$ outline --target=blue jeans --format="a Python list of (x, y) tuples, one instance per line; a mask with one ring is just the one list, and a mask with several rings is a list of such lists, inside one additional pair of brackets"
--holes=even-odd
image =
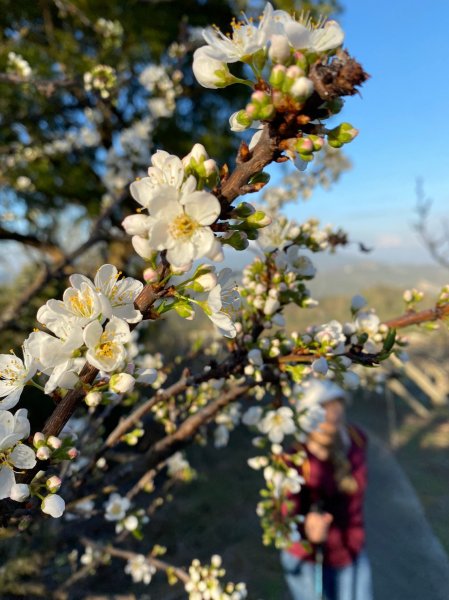
[(293, 600), (322, 600), (317, 593), (317, 585), (323, 588), (323, 600), (373, 600), (370, 564), (366, 554), (363, 550), (351, 565), (339, 568), (324, 566), (322, 573), (322, 582), (318, 581), (320, 573), (315, 563), (302, 560), (287, 551), (281, 551), (281, 562), (289, 589)]

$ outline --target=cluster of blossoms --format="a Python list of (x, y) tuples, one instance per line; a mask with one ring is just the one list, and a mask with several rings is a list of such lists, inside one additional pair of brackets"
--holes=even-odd
[(7, 72), (16, 75), (24, 79), (30, 79), (32, 75), (32, 70), (30, 64), (20, 55), (12, 51), (8, 53)]
[[(31, 163), (44, 159), (50, 159), (59, 155), (69, 153), (75, 150), (97, 146), (100, 141), (100, 136), (97, 129), (97, 124), (98, 114), (91, 109), (86, 109), (83, 114), (83, 118), (84, 123), (81, 127), (67, 131), (63, 137), (58, 137), (47, 142), (40, 147), (36, 146), (25, 145), (21, 142), (15, 142), (10, 145), (10, 151), (4, 156), (0, 157), (0, 169), (6, 173), (13, 169), (27, 169)], [(15, 189), (31, 191), (30, 185), (17, 185)], [(24, 183), (23, 179), (17, 178), (19, 181)]]
[[(4, 458), (1, 471), (3, 480), (2, 497), (14, 497), (14, 467), (21, 469), (32, 469), (36, 463), (36, 455), (39, 460), (63, 460), (76, 458), (77, 453), (68, 438), (61, 440), (54, 436), (46, 437), (40, 433), (35, 434), (33, 441), (37, 453), (19, 441), (29, 436), (30, 431), (26, 411), (19, 409), (15, 415), (7, 411), (17, 404), (25, 385), (32, 384), (42, 389), (33, 378), (46, 376), (44, 392), (51, 395), (57, 388), (66, 390), (74, 387), (78, 381), (78, 374), (87, 361), (104, 373), (113, 375), (114, 371), (121, 371), (127, 360), (126, 344), (131, 338), (129, 324), (139, 322), (143, 316), (134, 307), (134, 301), (144, 284), (131, 278), (122, 278), (113, 265), (103, 265), (97, 272), (94, 282), (82, 275), (72, 275), (71, 286), (65, 292), (62, 301), (52, 299), (39, 309), (37, 318), (46, 328), (47, 332), (37, 330), (30, 334), (23, 344), (23, 360), (13, 354), (0, 356), (0, 416), (4, 421), (5, 432), (2, 450)], [(122, 392), (131, 388), (127, 374), (121, 373), (110, 381), (111, 388)], [(42, 509), (50, 514), (61, 511), (47, 508), (61, 501), (54, 498), (44, 501)], [(57, 491), (52, 484), (50, 491)]]
[(120, 45), (124, 33), (123, 28), (120, 22), (116, 20), (112, 21), (104, 18), (98, 18), (95, 24), (95, 31), (99, 34), (104, 38), (105, 44), (108, 48), (109, 46), (116, 47)]
[(129, 499), (121, 496), (117, 493), (112, 493), (105, 505), (105, 519), (108, 521), (116, 522), (116, 533), (120, 533), (123, 531), (128, 531), (138, 538), (140, 537), (140, 528), (149, 521), (149, 520), (142, 509), (134, 510), (130, 511), (131, 503)]
[(108, 99), (115, 88), (117, 84), (117, 78), (115, 69), (107, 65), (95, 65), (93, 68), (84, 74), (84, 87), (87, 92), (98, 92), (103, 99)]
[(125, 567), (125, 573), (130, 575), (134, 583), (143, 583), (146, 585), (150, 584), (151, 580), (153, 576), (156, 572), (156, 568), (150, 563), (144, 555), (137, 555), (129, 559)]
[[(220, 250), (220, 244), (216, 239), (210, 226), (216, 221), (220, 213), (220, 204), (214, 195), (198, 188), (199, 181), (192, 175), (186, 176), (185, 167), (180, 158), (159, 150), (152, 158), (152, 165), (148, 170), (148, 176), (131, 184), (131, 195), (149, 214), (139, 213), (128, 217), (123, 221), (123, 226), (128, 234), (133, 236), (132, 242), (136, 252), (144, 258), (151, 259), (156, 251), (167, 250), (167, 259), (171, 265), (182, 272), (190, 269), (193, 260), (206, 256), (214, 257)], [(213, 169), (217, 173), (216, 165)]]
[(285, 250), (279, 250), (267, 256), (265, 261), (258, 257), (244, 269), (242, 282), (243, 284), (242, 295), (248, 303), (248, 310), (257, 311), (263, 313), (266, 327), (270, 327), (271, 323), (281, 326), (285, 323), (280, 309), (286, 304), (293, 302), (299, 306), (308, 307), (314, 304), (310, 297), (310, 293), (304, 284), (304, 280), (313, 278), (316, 271), (309, 257), (300, 253), (297, 245), (291, 245)]
[(212, 556), (210, 565), (202, 565), (198, 559), (193, 560), (189, 570), (190, 581), (185, 584), (185, 589), (189, 595), (189, 600), (244, 600), (247, 596), (247, 591), (245, 583), (239, 583), (235, 584), (230, 582), (223, 585), (219, 580), (225, 576), (225, 569), (222, 568), (222, 558), (218, 555)]
[[(307, 103), (316, 90), (312, 75), (315, 64), (335, 54), (344, 42), (344, 33), (335, 21), (313, 23), (309, 17), (300, 17), (298, 21), (284, 10), (275, 10), (268, 2), (257, 25), (246, 18), (243, 22), (232, 21), (232, 33), (225, 35), (215, 27), (202, 32), (206, 44), (194, 53), (193, 71), (200, 84), (207, 88), (216, 89), (236, 83), (248, 84), (255, 89), (246, 107), (231, 116), (230, 123), (232, 131), (242, 131), (249, 128), (259, 128), (260, 123), (272, 121), (280, 114), (298, 113), (307, 108)], [(310, 127), (310, 121), (305, 114), (295, 125), (291, 124), (291, 135), (284, 140), (282, 148), (290, 159), (295, 161), (296, 166), (302, 170), (324, 146), (326, 140), (331, 147), (339, 147), (353, 140), (358, 132), (348, 123), (343, 123), (330, 130), (321, 125)], [(252, 70), (255, 81), (242, 80), (230, 73), (228, 65), (241, 61)], [(343, 104), (339, 97), (323, 101), (321, 108), (321, 117), (325, 118), (340, 112)], [(250, 149), (257, 141), (262, 132), (258, 132), (250, 145)], [(264, 85), (258, 84), (264, 79)]]
[(183, 481), (188, 482), (195, 478), (196, 474), (194, 469), (192, 468), (182, 452), (175, 452), (167, 461), (167, 473), (169, 477)]
[(139, 82), (151, 95), (148, 104), (151, 113), (157, 118), (164, 118), (172, 116), (176, 106), (176, 98), (180, 96), (182, 92), (182, 86), (180, 85), (183, 75), (180, 70), (176, 70), (169, 72), (167, 68), (162, 65), (149, 65), (143, 69), (139, 77)]

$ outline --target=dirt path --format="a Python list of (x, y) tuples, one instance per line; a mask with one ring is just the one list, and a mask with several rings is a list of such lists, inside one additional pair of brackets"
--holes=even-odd
[(433, 533), (426, 519), (422, 508), (410, 483), (394, 457), (377, 438), (371, 436), (368, 458), (370, 478), (366, 506), (368, 549), (373, 569), (375, 600), (449, 600), (449, 560), (440, 543)]

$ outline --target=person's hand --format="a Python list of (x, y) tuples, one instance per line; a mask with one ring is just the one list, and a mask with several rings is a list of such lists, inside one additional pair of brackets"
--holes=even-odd
[(307, 539), (312, 543), (319, 544), (323, 543), (327, 537), (329, 528), (334, 517), (329, 513), (309, 512), (305, 518), (304, 526)]

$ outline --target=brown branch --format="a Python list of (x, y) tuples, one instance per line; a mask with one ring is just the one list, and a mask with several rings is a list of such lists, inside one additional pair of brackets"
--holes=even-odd
[(384, 324), (393, 329), (398, 329), (414, 325), (418, 325), (426, 322), (430, 322), (444, 319), (445, 317), (449, 316), (449, 304), (444, 306), (438, 307), (417, 312), (409, 312), (403, 315), (384, 322)]
[(250, 178), (254, 175), (259, 172), (276, 158), (278, 153), (278, 139), (268, 124), (265, 125), (261, 138), (253, 150), (251, 158), (247, 161), (238, 163), (236, 167), (229, 177), (224, 181), (218, 195), (219, 200), (229, 204), (242, 193), (242, 188), (247, 185)]
[(49, 254), (52, 260), (58, 261), (63, 260), (64, 256), (63, 252), (56, 244), (41, 240), (35, 236), (22, 234), (10, 231), (0, 226), (0, 240), (13, 241), (35, 248), (40, 251)]
[(189, 440), (196, 434), (200, 427), (206, 424), (223, 408), (232, 402), (238, 397), (246, 393), (252, 386), (247, 384), (245, 385), (237, 385), (233, 387), (202, 409), (185, 420), (174, 433), (166, 436), (154, 444), (147, 453), (147, 468), (154, 466), (188, 443)]
[(165, 390), (161, 390), (143, 404), (135, 409), (129, 416), (119, 422), (113, 431), (109, 435), (105, 442), (103, 449), (111, 447), (118, 443), (123, 435), (137, 422), (156, 405), (163, 401), (165, 401), (185, 390), (187, 386), (188, 371), (186, 370), (178, 381), (166, 389)]
[(111, 215), (117, 206), (121, 204), (128, 195), (128, 193), (123, 194), (107, 207), (102, 212), (93, 223), (89, 238), (69, 254), (52, 266), (45, 266), (36, 276), (32, 283), (12, 305), (6, 307), (0, 319), (0, 331), (5, 329), (16, 321), (24, 307), (28, 305), (32, 298), (37, 294), (53, 279), (57, 278), (63, 273), (66, 268), (93, 246), (106, 238), (100, 231), (104, 223)]
[[(72, 415), (77, 405), (84, 397), (86, 393), (82, 384), (81, 386), (69, 391), (59, 403), (48, 419), (43, 429), (43, 433), (48, 436), (53, 435), (57, 436)], [(153, 286), (146, 286), (136, 299), (135, 304), (138, 309), (144, 314), (158, 297)], [(93, 382), (99, 371), (87, 362), (80, 374), (80, 382), (85, 385), (89, 385)], [(135, 325), (131, 324), (129, 329), (133, 329)]]
[(22, 77), (12, 73), (0, 73), (0, 83), (9, 83), (15, 85), (31, 85), (37, 88), (41, 92), (47, 96), (51, 96), (55, 92), (57, 88), (64, 88), (76, 86), (83, 87), (80, 81), (72, 78), (58, 79), (50, 80), (52, 79), (37, 79)]
[[(110, 545), (103, 546), (87, 538), (82, 538), (82, 542), (84, 546), (91, 546), (95, 549), (102, 551), (112, 556), (126, 560), (131, 560), (140, 555), (137, 553), (120, 549)], [(171, 570), (179, 580), (187, 584), (190, 580), (188, 573), (182, 569), (175, 567), (164, 561), (153, 557), (150, 553), (144, 556), (149, 563), (153, 565), (158, 570), (164, 571)]]

